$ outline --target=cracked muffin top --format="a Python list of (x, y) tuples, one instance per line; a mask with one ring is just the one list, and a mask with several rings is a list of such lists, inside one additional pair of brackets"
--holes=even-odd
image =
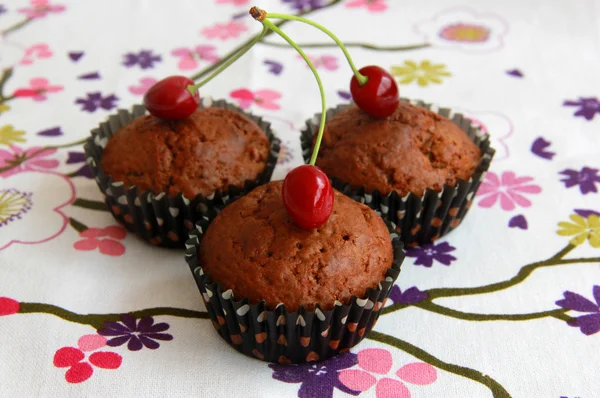
[(329, 220), (320, 229), (306, 230), (297, 227), (287, 213), (281, 198), (281, 180), (261, 186), (224, 208), (209, 226), (200, 244), (198, 258), (203, 269), (213, 282), (221, 283), (224, 292), (231, 288), (237, 300), (248, 297), (253, 305), (265, 299), (267, 308), (272, 309), (280, 303), (285, 304), (287, 310), (293, 312), (301, 306), (312, 311), (317, 303), (325, 310), (332, 309), (336, 300), (348, 305), (352, 294), (362, 299), (366, 294), (366, 288), (376, 288), (379, 282), (385, 278), (387, 269), (392, 266), (393, 252), (389, 231), (382, 220), (373, 210), (336, 191), (333, 211)]
[(451, 121), (431, 111), (402, 101), (393, 115), (384, 119), (373, 118), (353, 105), (342, 111), (327, 121), (320, 151), (316, 164), (328, 175), (357, 188), (364, 187), (368, 193), (377, 190), (385, 195), (395, 191), (402, 197), (411, 192), (421, 197), (428, 187), (436, 191), (441, 191), (445, 183), (453, 187), (458, 179), (469, 180), (481, 160), (481, 151), (462, 129)]
[(117, 131), (109, 141), (102, 155), (101, 165), (105, 173), (111, 176), (114, 181), (121, 181), (128, 187), (135, 185), (142, 191), (150, 190), (157, 194), (165, 191), (169, 196), (175, 196), (181, 192), (186, 197), (191, 199), (200, 194), (207, 196), (218, 190), (225, 190), (229, 185), (242, 186), (246, 180), (255, 180), (263, 171), (267, 162), (270, 144), (266, 135), (256, 123), (242, 114), (232, 110), (217, 108), (199, 108), (188, 118), (177, 121), (164, 121), (149, 115), (142, 116)]

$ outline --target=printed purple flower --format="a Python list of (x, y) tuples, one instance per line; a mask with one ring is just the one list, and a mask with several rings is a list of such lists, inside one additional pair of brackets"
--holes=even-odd
[(125, 314), (121, 316), (121, 322), (105, 322), (102, 328), (97, 331), (100, 335), (107, 337), (111, 337), (106, 344), (112, 347), (120, 346), (127, 343), (127, 348), (131, 351), (138, 351), (145, 347), (149, 349), (157, 349), (161, 345), (155, 340), (168, 341), (172, 340), (173, 336), (164, 332), (170, 328), (169, 324), (163, 322), (154, 324), (154, 317), (145, 317), (138, 320), (134, 317), (130, 315)]
[(338, 90), (337, 93), (342, 99), (347, 100), (349, 101), (352, 97), (351, 98), (351, 93), (347, 91), (343, 90)]
[(542, 137), (538, 137), (533, 143), (531, 148), (531, 152), (536, 155), (540, 157), (545, 159), (550, 160), (555, 156), (554, 152), (548, 150), (548, 148), (552, 143), (548, 141)]
[(68, 158), (66, 162), (67, 164), (80, 163), (85, 161), (85, 153), (82, 152), (70, 151), (68, 153)]
[(294, 9), (298, 11), (304, 11), (313, 9), (317, 9), (323, 6), (324, 0), (282, 0), (282, 2), (287, 4)]
[(124, 55), (123, 65), (127, 67), (138, 65), (143, 69), (148, 69), (154, 67), (154, 63), (162, 61), (161, 55), (156, 55), (150, 50), (142, 50), (138, 53), (128, 53)]
[(582, 217), (587, 219), (590, 215), (596, 215), (596, 216), (600, 217), (600, 212), (594, 210), (586, 209), (574, 209), (574, 212)]
[(276, 61), (269, 60), (265, 60), (263, 63), (269, 67), (268, 70), (271, 74), (278, 75), (280, 75), (283, 70), (283, 65), (280, 63)]
[(298, 392), (298, 398), (332, 398), (335, 387), (345, 393), (356, 396), (361, 393), (358, 391), (354, 391), (344, 386), (339, 380), (339, 371), (350, 368), (358, 363), (358, 356), (353, 353), (349, 352), (325, 361), (314, 363), (314, 362), (297, 365), (288, 365), (268, 364), (273, 371), (272, 377), (277, 380), (287, 383), (302, 383)]
[(95, 92), (91, 93), (87, 93), (87, 98), (78, 98), (74, 103), (83, 105), (81, 111), (94, 112), (99, 108), (107, 110), (113, 109), (117, 106), (116, 102), (120, 99), (113, 94), (103, 97), (100, 92)]
[(7, 12), (8, 11), (4, 5), (2, 4), (0, 4), (0, 14), (3, 14)]
[(568, 291), (564, 291), (564, 299), (556, 301), (556, 304), (567, 309), (588, 314), (573, 319), (567, 322), (570, 326), (579, 327), (582, 333), (589, 336), (600, 331), (600, 286), (596, 285), (593, 288), (593, 294), (595, 303), (576, 293)]
[(84, 177), (89, 179), (93, 179), (95, 177), (94, 176), (91, 171), (90, 167), (86, 164), (82, 166), (75, 172), (75, 176)]
[(600, 183), (600, 175), (598, 175), (599, 170), (587, 167), (583, 167), (581, 171), (570, 169), (566, 169), (558, 173), (566, 177), (560, 181), (565, 183), (566, 188), (569, 188), (578, 185), (582, 194), (586, 194), (591, 192), (595, 193), (597, 192), (596, 183)]
[(596, 113), (600, 113), (600, 102), (597, 98), (593, 97), (586, 98), (581, 97), (576, 101), (569, 101), (571, 100), (564, 101), (563, 106), (575, 106), (580, 108), (574, 113), (574, 116), (581, 116), (589, 121), (593, 119)]
[(454, 251), (456, 248), (452, 246), (447, 242), (443, 242), (436, 245), (435, 243), (425, 245), (418, 247), (407, 249), (406, 254), (407, 256), (416, 258), (415, 265), (422, 265), (426, 267), (432, 267), (434, 260), (444, 265), (448, 266), (457, 258), (447, 253)]
[(403, 293), (397, 285), (394, 285), (392, 289), (389, 297), (394, 304), (415, 304), (427, 299), (429, 297), (427, 293), (419, 290), (416, 286), (408, 288)]

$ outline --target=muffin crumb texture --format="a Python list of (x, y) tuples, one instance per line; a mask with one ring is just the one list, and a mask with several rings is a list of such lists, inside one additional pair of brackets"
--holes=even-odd
[(390, 236), (387, 228), (381, 219), (374, 211), (336, 191), (333, 213), (327, 223), (318, 229), (304, 230), (296, 226), (287, 213), (281, 199), (281, 180), (257, 188), (249, 194), (226, 207), (209, 226), (202, 240), (199, 250), (200, 264), (213, 282), (219, 282), (224, 290), (232, 289), (236, 299), (249, 298), (252, 304), (265, 300), (268, 308), (273, 309), (278, 303), (284, 303), (288, 311), (296, 311), (301, 306), (312, 311), (317, 303), (324, 309), (332, 309), (336, 300), (347, 305), (352, 295), (362, 298), (366, 295), (367, 288), (376, 288), (392, 264), (393, 254)]
[(458, 179), (468, 180), (476, 169), (481, 159), (481, 151), (462, 129), (451, 121), (431, 111), (402, 101), (394, 114), (384, 119), (374, 118), (363, 112), (355, 104), (343, 110), (327, 121), (317, 165), (329, 175), (349, 184), (355, 188), (364, 187), (367, 192), (380, 191), (384, 196), (396, 190), (401, 197), (411, 192), (422, 197), (427, 187), (440, 192), (445, 184), (454, 186)]
[(143, 192), (149, 189), (156, 194), (165, 192), (170, 196), (175, 196), (181, 192), (186, 197), (191, 199), (200, 194), (207, 196), (218, 190), (226, 189), (230, 185), (243, 186), (245, 180), (255, 180), (265, 168), (269, 151), (269, 142), (266, 135), (255, 122), (238, 112), (220, 108), (199, 108), (188, 118), (178, 121), (164, 121), (149, 115), (142, 116), (117, 131), (109, 141), (102, 155), (101, 164), (104, 172), (112, 177), (114, 181), (121, 181), (128, 187), (135, 185)]

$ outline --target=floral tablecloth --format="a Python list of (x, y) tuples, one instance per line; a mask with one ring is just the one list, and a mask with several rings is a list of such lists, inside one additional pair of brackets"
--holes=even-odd
[[(529, 1), (270, 0), (134, 1), (4, 0), (0, 12), (0, 397), (120, 396), (373, 397), (600, 397), (600, 151), (600, 60), (599, 1)], [(432, 245), (408, 250), (402, 273), (373, 334), (351, 351), (327, 362), (298, 366), (274, 365), (241, 356), (222, 341), (209, 322), (182, 252), (149, 246), (127, 232), (109, 215), (84, 160), (82, 145), (90, 130), (118, 108), (132, 107), (153, 82), (172, 73), (203, 78), (261, 29), (246, 13), (252, 4), (273, 12), (301, 13), (327, 26), (348, 43), (358, 65), (380, 64), (397, 77), (402, 95), (459, 110), (490, 133), (498, 153), (466, 220), (456, 231)], [(269, 119), (284, 144), (274, 179), (301, 163), (299, 132), (305, 120), (319, 110), (318, 88), (304, 62), (278, 38), (270, 34), (239, 62), (203, 88), (201, 95), (227, 99)], [(302, 45), (315, 62), (324, 81), (330, 106), (347, 101), (351, 73), (338, 48), (321, 32), (299, 23), (286, 23), (281, 27)]]

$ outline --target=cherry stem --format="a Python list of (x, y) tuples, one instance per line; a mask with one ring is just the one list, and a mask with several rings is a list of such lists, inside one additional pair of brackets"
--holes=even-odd
[(262, 40), (268, 31), (267, 27), (263, 26), (263, 31), (244, 47), (242, 48), (226, 62), (222, 65), (210, 75), (198, 83), (194, 85), (189, 85), (187, 88), (190, 94), (194, 95), (199, 88), (203, 86), (217, 76), (246, 53), (251, 48), (257, 43)]
[(284, 39), (288, 44), (294, 48), (307, 64), (311, 70), (319, 86), (322, 108), (322, 112), (318, 134), (309, 164), (311, 165), (315, 165), (321, 143), (325, 125), (326, 117), (326, 102), (325, 93), (321, 79), (314, 65), (313, 64), (304, 52), (295, 42), (268, 19), (259, 20), (263, 25), (266, 28), (270, 29)]
[(320, 30), (329, 36), (340, 47), (346, 58), (352, 70), (358, 81), (361, 86), (365, 84), (368, 80), (368, 78), (360, 73), (356, 67), (350, 55), (342, 41), (334, 34), (329, 30), (323, 26), (317, 23), (305, 18), (298, 16), (282, 14), (272, 13), (267, 13), (266, 16), (272, 18), (296, 21), (302, 22), (312, 26)]

